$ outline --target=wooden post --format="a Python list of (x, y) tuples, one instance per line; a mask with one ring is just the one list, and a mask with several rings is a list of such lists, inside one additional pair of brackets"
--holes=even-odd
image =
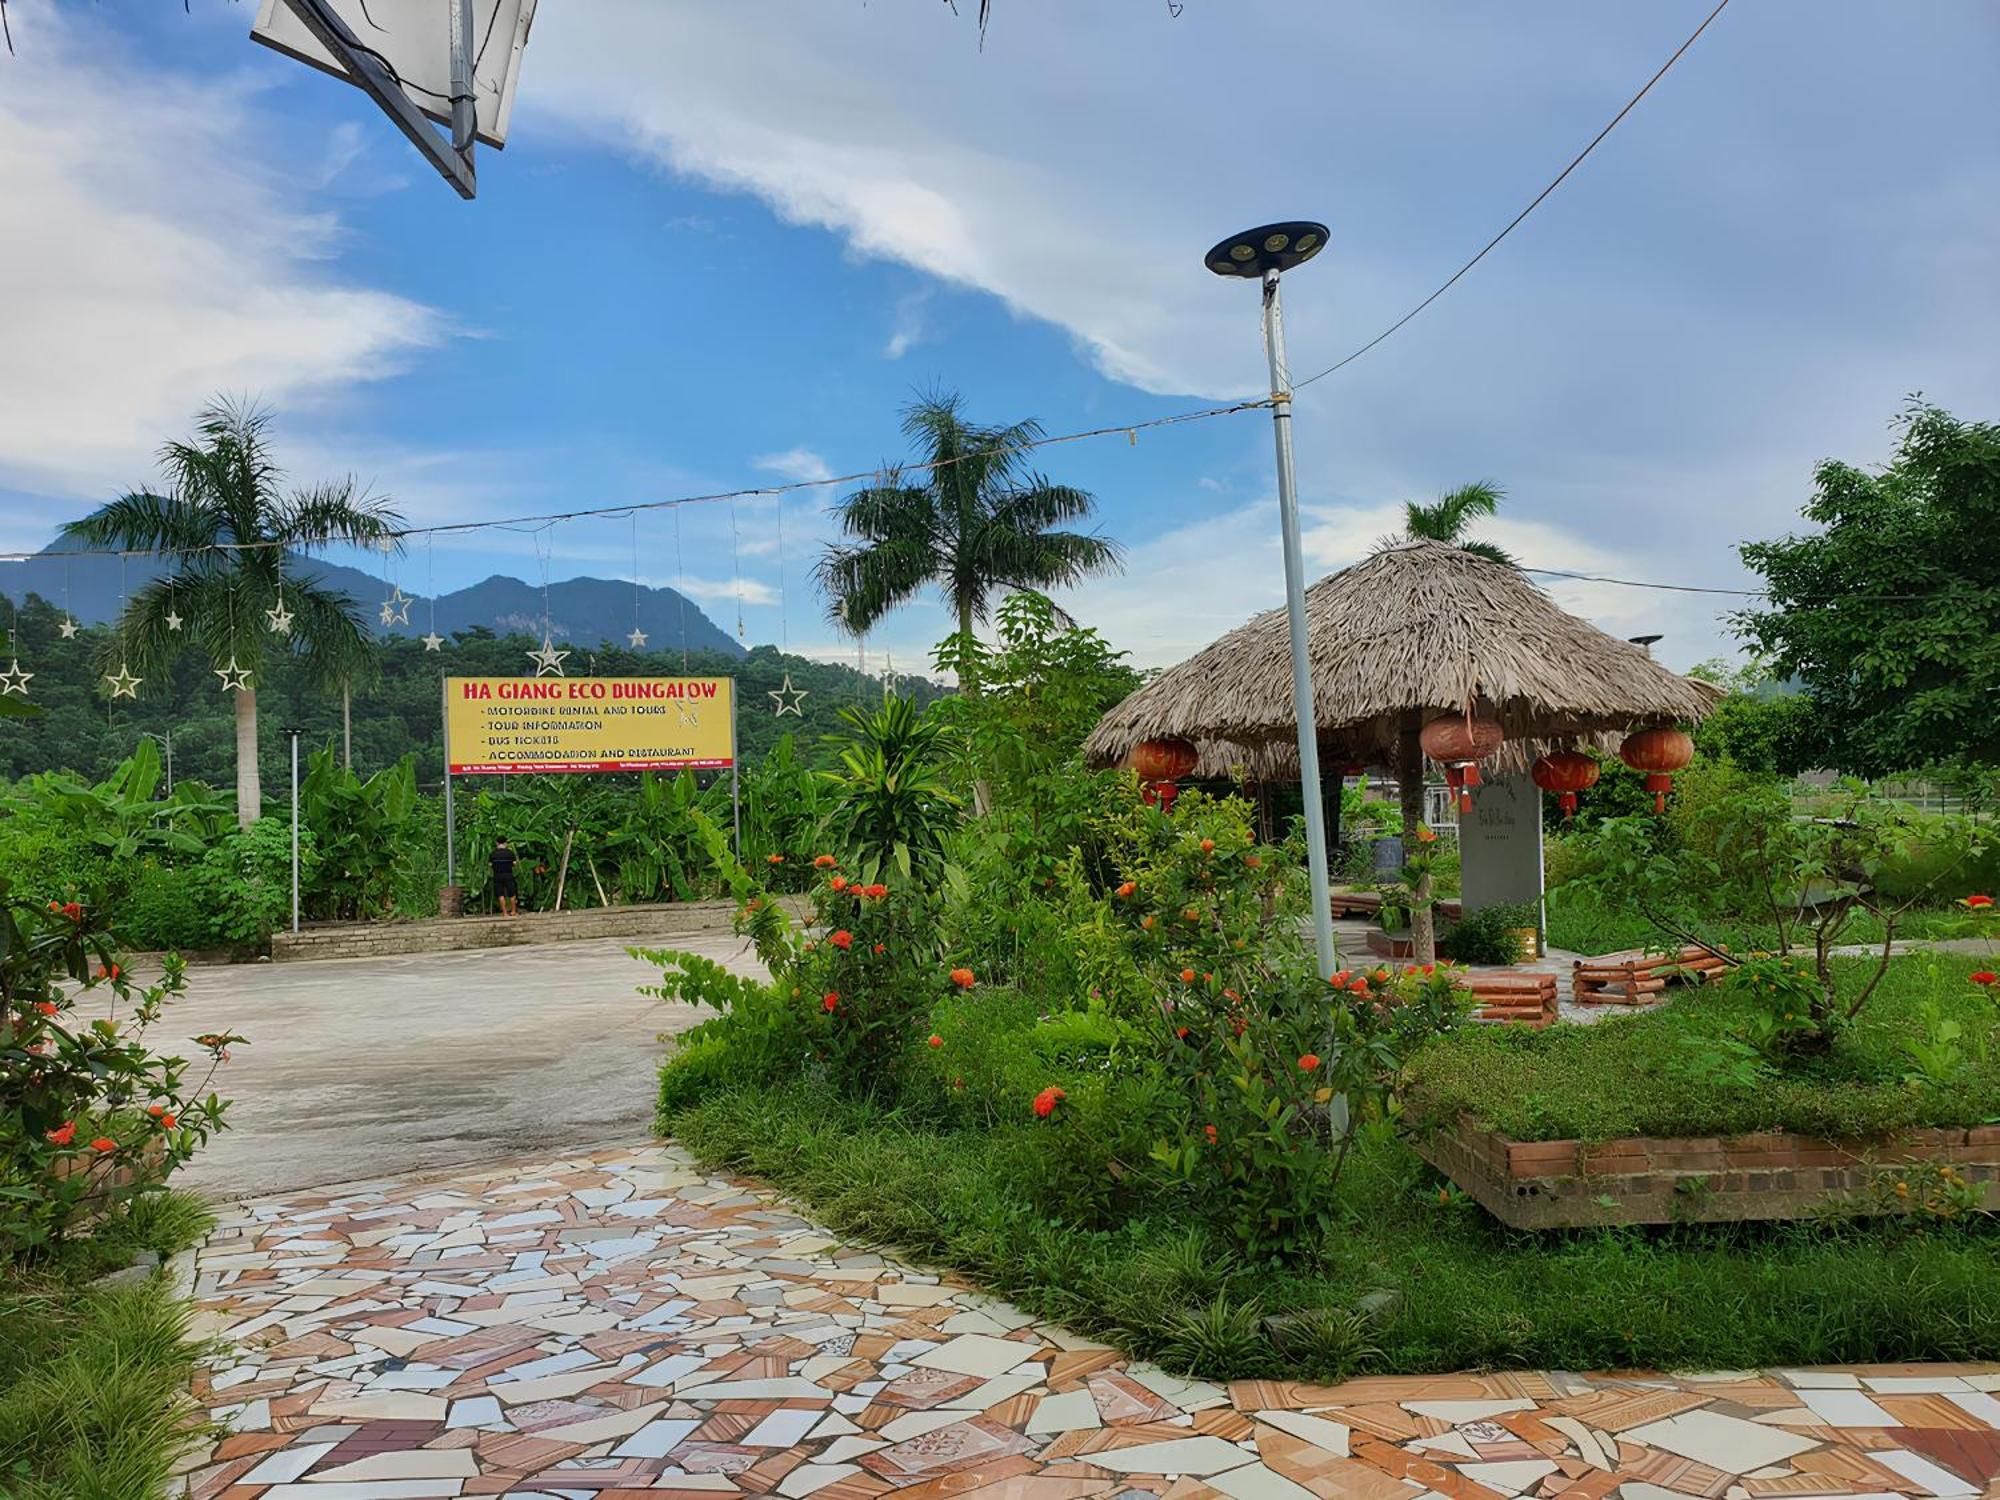
[[(1417, 711), (1406, 713), (1399, 734), (1397, 767), (1400, 809), (1403, 821), (1402, 843), (1405, 860), (1428, 847), (1419, 843), (1418, 832), (1423, 823), (1425, 778), (1424, 757), (1420, 741), (1421, 726)], [(1411, 930), (1414, 960), (1420, 964), (1436, 961), (1434, 915), (1430, 907), (1431, 881), (1427, 874), (1414, 890)]]
[(573, 827), (566, 833), (565, 842), (559, 868), (558, 883), (553, 911), (560, 912), (562, 908), (567, 873), (575, 831)]

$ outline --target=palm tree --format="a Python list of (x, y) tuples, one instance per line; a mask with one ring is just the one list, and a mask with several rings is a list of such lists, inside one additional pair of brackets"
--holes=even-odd
[(861, 633), (930, 584), (935, 583), (965, 636), (985, 617), (994, 590), (1062, 587), (1119, 568), (1119, 546), (1108, 538), (1052, 528), (1091, 516), (1095, 502), (1086, 491), (1052, 483), (1027, 467), (1023, 447), (1041, 436), (1041, 425), (1031, 420), (999, 428), (966, 422), (958, 395), (932, 392), (905, 409), (902, 430), (924, 452), (920, 478), (905, 482), (901, 469), (885, 471), (881, 482), (846, 496), (835, 506), (841, 529), (851, 541), (830, 543), (815, 567), (815, 576), (830, 599), (832, 618), (852, 634)]
[(1507, 566), (1515, 566), (1512, 556), (1493, 543), (1462, 539), (1476, 517), (1492, 517), (1506, 493), (1492, 480), (1480, 480), (1445, 493), (1434, 503), (1405, 502), (1405, 531), (1407, 537), (1456, 544), (1466, 551)]
[[(285, 577), (286, 557), (337, 543), (387, 543), (402, 519), (381, 500), (357, 495), (352, 478), (280, 494), (283, 478), (264, 440), (268, 411), (220, 401), (197, 414), (195, 441), (167, 443), (160, 456), (168, 493), (131, 492), (64, 528), (65, 534), (92, 545), (163, 554), (177, 569), (131, 595), (111, 649), (142, 677), (163, 678), (182, 646), (191, 645), (210, 660), (235, 698), (238, 821), (246, 826), (261, 815), (255, 678), (268, 648), (296, 655), (314, 682), (330, 689), (363, 675), (369, 641), (354, 600), (309, 579)], [(224, 675), (231, 664), (241, 676)]]

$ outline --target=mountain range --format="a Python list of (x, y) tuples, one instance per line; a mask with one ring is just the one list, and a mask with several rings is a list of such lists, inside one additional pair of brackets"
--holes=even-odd
[[(742, 657), (747, 649), (677, 589), (636, 586), (626, 581), (579, 577), (547, 585), (545, 630), (556, 641), (588, 646), (601, 642), (622, 642), (637, 623), (652, 650), (688, 649)], [(377, 611), (390, 592), (382, 579), (352, 567), (294, 554), (285, 564), (288, 575), (311, 578), (354, 599), (369, 630), (418, 637), (433, 627), (443, 636), (476, 627), (540, 637), (545, 628), (544, 596), (540, 586), (499, 574), (468, 587), (429, 598), (409, 593), (408, 623), (380, 624)], [(75, 555), (76, 548), (59, 540), (28, 560), (0, 564), (0, 595), (20, 603), (32, 592), (65, 609), (82, 624), (110, 623), (120, 615), (124, 595), (171, 571), (158, 556)]]

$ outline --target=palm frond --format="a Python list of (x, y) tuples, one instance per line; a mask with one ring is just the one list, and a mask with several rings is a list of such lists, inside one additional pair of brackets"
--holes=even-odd
[(307, 489), (271, 503), (269, 530), (274, 539), (307, 550), (338, 541), (360, 545), (380, 543), (403, 525), (403, 518), (387, 498), (356, 494), (356, 482), (351, 476)]
[(373, 681), (380, 668), (358, 604), (344, 592), (308, 582), (288, 586), (287, 599), (295, 617), (289, 641), (310, 682), (322, 689), (365, 686)]
[(218, 540), (214, 514), (180, 500), (145, 491), (135, 491), (115, 499), (86, 516), (63, 525), (62, 534), (92, 546), (114, 546), (133, 551), (154, 551), (172, 555), (186, 555), (211, 545)]

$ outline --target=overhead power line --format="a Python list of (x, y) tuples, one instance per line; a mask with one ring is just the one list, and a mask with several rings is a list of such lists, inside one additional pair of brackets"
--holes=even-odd
[(1725, 9), (1730, 0), (1721, 0), (1646, 82), (1570, 162), (1508, 224), (1429, 295), (1383, 331), (1330, 366), (1293, 385), (1294, 391), (1310, 385), (1358, 360), (1416, 318), (1476, 266), (1553, 193), (1640, 102)]

